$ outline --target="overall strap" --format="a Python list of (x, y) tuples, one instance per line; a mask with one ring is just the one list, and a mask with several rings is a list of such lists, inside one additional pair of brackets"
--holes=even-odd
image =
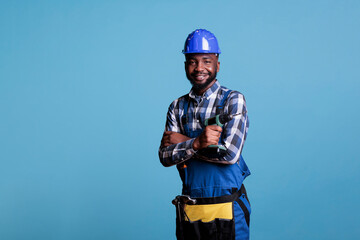
[[(220, 102), (216, 107), (216, 111), (215, 113), (216, 115), (221, 114), (225, 113), (224, 112), (224, 109), (226, 101), (228, 97), (232, 91), (228, 89), (224, 94), (223, 97)], [(224, 131), (223, 133), (222, 131), (221, 136), (219, 140), (219, 144), (221, 144), (223, 137)], [(220, 94), (220, 90), (222, 89), (219, 89), (218, 95)]]
[(189, 100), (189, 96), (188, 94), (185, 98), (184, 105), (184, 115), (182, 115), (186, 117), (187, 115), (187, 113), (190, 101)]
[(189, 127), (187, 123), (188, 123), (188, 119), (186, 118), (188, 118), (187, 114), (190, 102), (189, 99), (190, 98), (188, 94), (184, 99), (185, 99), (184, 102), (184, 106), (183, 108), (184, 112), (181, 120), (183, 128), (184, 128), (186, 135), (189, 135), (190, 132)]
[(227, 90), (224, 94), (223, 98), (222, 99), (216, 109), (216, 114), (220, 114), (223, 113), (224, 109), (225, 103), (229, 95), (232, 91), (231, 90)]

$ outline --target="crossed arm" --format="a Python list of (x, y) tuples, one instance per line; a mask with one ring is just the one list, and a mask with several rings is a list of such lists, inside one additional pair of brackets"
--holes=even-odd
[[(192, 148), (196, 151), (207, 147), (210, 145), (217, 145), (218, 142), (221, 135), (222, 129), (221, 127), (215, 125), (211, 125), (206, 127), (199, 137), (195, 138), (194, 143), (193, 141)], [(177, 132), (169, 131), (165, 131), (163, 135), (163, 137), (161, 141), (161, 146), (163, 147), (167, 147), (171, 145), (180, 143), (185, 142), (189, 140), (191, 140), (191, 138)]]
[[(175, 117), (178, 113), (176, 108), (177, 100), (170, 105), (168, 112), (165, 131), (162, 138), (159, 153), (160, 162), (165, 166), (172, 166), (183, 162), (197, 155), (201, 157), (201, 159), (210, 162), (225, 164), (233, 164), (237, 162), (240, 156), (247, 133), (248, 125), (247, 111), (246, 109), (245, 100), (241, 94), (239, 94), (231, 97), (231, 98), (228, 102), (227, 112), (231, 114), (236, 114), (242, 111), (244, 114), (231, 120), (223, 126), (223, 128), (215, 125), (207, 126), (197, 138), (190, 138), (182, 134), (179, 122)], [(223, 132), (222, 144), (226, 147), (226, 154), (220, 157), (211, 159), (198, 155), (198, 151), (210, 145), (218, 145), (220, 134)]]

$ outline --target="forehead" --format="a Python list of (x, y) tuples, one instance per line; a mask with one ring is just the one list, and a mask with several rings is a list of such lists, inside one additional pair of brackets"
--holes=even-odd
[(215, 59), (213, 60), (217, 59), (217, 55), (213, 53), (194, 53), (190, 54), (186, 54), (185, 56), (187, 60), (190, 59), (200, 60), (203, 59)]

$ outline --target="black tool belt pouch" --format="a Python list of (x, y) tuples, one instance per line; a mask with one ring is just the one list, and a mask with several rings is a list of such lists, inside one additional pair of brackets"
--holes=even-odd
[(243, 185), (239, 191), (236, 190), (233, 194), (225, 196), (208, 198), (192, 198), (197, 202), (188, 204), (184, 203), (180, 203), (176, 205), (177, 212), (176, 227), (177, 240), (230, 240), (235, 239), (234, 205), (234, 202), (246, 191)]

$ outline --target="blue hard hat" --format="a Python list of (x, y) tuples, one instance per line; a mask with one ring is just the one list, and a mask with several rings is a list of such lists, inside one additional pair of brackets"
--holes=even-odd
[(196, 30), (189, 34), (185, 42), (184, 51), (183, 49), (183, 54), (196, 53), (213, 53), (220, 54), (221, 52), (216, 38), (214, 34), (204, 29), (196, 29)]

